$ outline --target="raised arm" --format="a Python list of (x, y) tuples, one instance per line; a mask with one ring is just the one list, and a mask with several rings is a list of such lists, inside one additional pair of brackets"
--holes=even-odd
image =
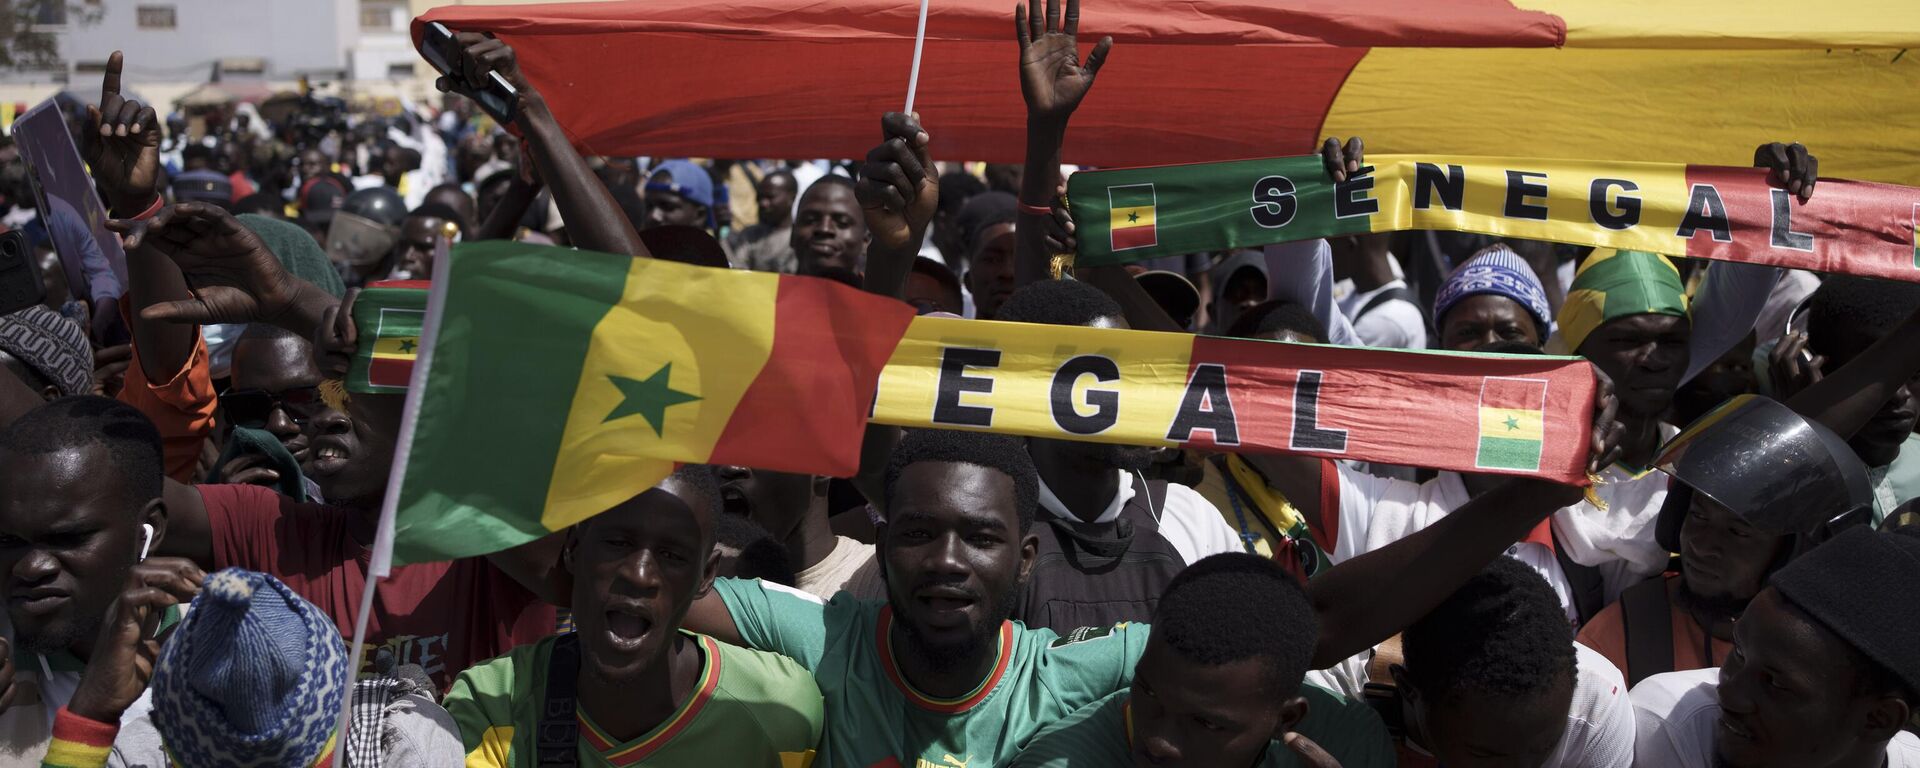
[[(94, 139), (86, 144), (89, 150), (88, 162), (115, 218), (137, 217), (158, 202), (159, 151), (160, 133), (155, 110), (120, 94), (123, 56), (118, 50), (109, 58), (103, 80), (100, 106), (89, 108), (88, 129)], [(128, 248), (126, 254), (132, 317), (131, 334), (142, 372), (162, 380), (187, 365), (199, 336), (196, 326), (140, 319), (139, 311), (156, 303), (191, 299), (188, 287), (180, 272), (161, 254), (150, 249)]]
[(440, 90), (470, 96), (486, 82), (488, 73), (497, 72), (517, 90), (519, 98), (516, 122), (524, 136), (528, 153), (541, 179), (549, 186), (573, 244), (587, 250), (646, 257), (650, 256), (623, 210), (576, 150), (548, 108), (543, 96), (529, 83), (518, 68), (513, 50), (505, 43), (484, 33), (462, 32), (455, 37), (462, 49), (455, 66), (461, 76), (442, 76), (435, 84)]
[[(1321, 630), (1314, 657), (1314, 668), (1328, 667), (1380, 642), (1414, 623), (1554, 511), (1580, 501), (1582, 489), (1539, 480), (1515, 479), (1475, 499), (1422, 530), (1385, 547), (1341, 563), (1308, 584), (1308, 592), (1318, 614)], [(1610, 382), (1595, 368), (1598, 385), (1588, 472), (1596, 472), (1617, 460), (1623, 428), (1616, 421), (1617, 409)]]
[[(1815, 420), (1844, 437), (1850, 437), (1861, 430), (1894, 395), (1896, 391), (1920, 374), (1920, 345), (1913, 342), (1920, 332), (1920, 312), (1916, 312), (1860, 354), (1831, 374), (1824, 376), (1786, 400), (1786, 404), (1798, 413)], [(1791, 351), (1796, 352), (1805, 343), (1802, 336)]]
[(1113, 43), (1110, 37), (1101, 38), (1082, 65), (1077, 48), (1079, 0), (1066, 0), (1063, 18), (1060, 0), (1046, 0), (1044, 14), (1039, 0), (1029, 0), (1027, 6), (1017, 6), (1015, 21), (1020, 53), (1020, 81), (1028, 117), (1027, 143), (1016, 230), (1015, 282), (1018, 286), (1050, 277), (1047, 237), (1055, 191), (1059, 185), (1060, 152), (1069, 119), (1091, 87)]
[[(862, 286), (870, 293), (901, 299), (915, 258), (938, 205), (938, 182), (927, 147), (931, 139), (914, 114), (888, 113), (882, 119), (882, 142), (867, 154), (856, 189), (871, 238), (867, 253), (867, 269)], [(869, 424), (865, 430), (860, 467), (852, 482), (875, 509), (884, 512), (883, 474), (901, 430), (890, 425)]]
[[(1763, 265), (1715, 262), (1708, 267), (1693, 303), (1688, 369), (1682, 379), (1682, 384), (1702, 373), (1730, 349), (1741, 342), (1753, 328), (1783, 270)], [(1809, 201), (1817, 182), (1818, 161), (1801, 143), (1776, 143), (1757, 146), (1754, 155), (1754, 167), (1764, 169), (1804, 206)]]

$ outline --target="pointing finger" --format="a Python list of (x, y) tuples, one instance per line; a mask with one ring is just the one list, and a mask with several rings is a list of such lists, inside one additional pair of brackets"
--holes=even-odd
[(116, 50), (110, 57), (106, 66), (102, 83), (102, 104), (104, 105), (108, 98), (118, 96), (121, 91), (121, 81), (124, 57), (121, 51)]

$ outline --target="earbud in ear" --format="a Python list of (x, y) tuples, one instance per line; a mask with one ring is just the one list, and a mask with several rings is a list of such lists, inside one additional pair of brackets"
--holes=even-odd
[(140, 553), (138, 558), (138, 562), (142, 562), (148, 557), (155, 530), (153, 525), (142, 523), (143, 535), (143, 541)]

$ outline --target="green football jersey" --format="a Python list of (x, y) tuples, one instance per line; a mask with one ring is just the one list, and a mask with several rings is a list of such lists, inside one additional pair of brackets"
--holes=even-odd
[(973, 692), (955, 699), (939, 699), (912, 689), (896, 666), (888, 640), (892, 614), (884, 603), (860, 601), (843, 592), (829, 603), (798, 590), (764, 582), (719, 579), (714, 582), (744, 640), (753, 647), (789, 656), (813, 673), (824, 696), (829, 726), (820, 745), (820, 765), (856, 768), (992, 768), (1011, 759), (1041, 727), (1128, 686), (1150, 631), (1143, 623), (1077, 631), (1064, 638), (1046, 629), (1028, 629), (1018, 622), (1004, 622), (997, 640), (998, 656), (991, 675)]
[[(1133, 764), (1130, 692), (1120, 692), (1085, 708), (1043, 730), (1012, 763), (1012, 768), (1068, 768), (1072, 766), (1123, 766)], [(1304, 682), (1299, 693), (1309, 701), (1308, 714), (1295, 729), (1321, 746), (1345, 768), (1394, 768), (1397, 758), (1387, 729), (1370, 706)], [(1305, 764), (1281, 741), (1272, 741), (1257, 768), (1297, 768)]]
[[(628, 766), (671, 767), (743, 766), (773, 768), (804, 768), (810, 764), (822, 730), (822, 697), (811, 676), (788, 658), (727, 645), (683, 630), (682, 634), (699, 645), (703, 665), (695, 693), (670, 718), (639, 738), (621, 743), (602, 732), (583, 711), (578, 711), (579, 765), (589, 768)], [(556, 635), (470, 668), (458, 676), (442, 703), (458, 724), (469, 767), (532, 768), (536, 765), (536, 735), (545, 701), (545, 681)]]

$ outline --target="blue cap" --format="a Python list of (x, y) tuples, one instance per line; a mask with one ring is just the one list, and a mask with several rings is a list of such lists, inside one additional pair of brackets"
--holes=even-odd
[[(706, 170), (687, 160), (677, 159), (662, 162), (650, 171), (645, 189), (650, 192), (655, 191), (670, 192), (711, 209), (714, 203), (714, 188), (712, 180)], [(670, 181), (657, 181), (653, 179), (661, 173), (668, 174)]]

